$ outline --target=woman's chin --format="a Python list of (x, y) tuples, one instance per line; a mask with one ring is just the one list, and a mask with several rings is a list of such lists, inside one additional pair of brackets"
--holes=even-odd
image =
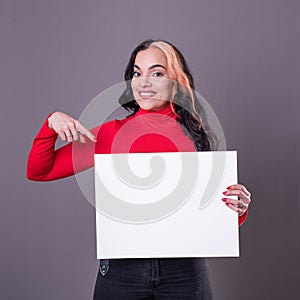
[(151, 99), (145, 99), (141, 100), (138, 100), (137, 102), (141, 109), (146, 110), (159, 110), (167, 106), (168, 102), (169, 101), (161, 101), (160, 99), (159, 103), (157, 103)]

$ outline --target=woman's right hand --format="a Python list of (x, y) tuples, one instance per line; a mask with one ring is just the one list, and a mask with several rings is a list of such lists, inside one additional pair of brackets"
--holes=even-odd
[(66, 114), (62, 112), (54, 112), (48, 119), (48, 127), (53, 130), (58, 134), (62, 141), (69, 141), (67, 142), (79, 141), (82, 143), (86, 143), (86, 141), (83, 135), (84, 135), (90, 139), (91, 141), (96, 142), (96, 137), (86, 128), (77, 120)]

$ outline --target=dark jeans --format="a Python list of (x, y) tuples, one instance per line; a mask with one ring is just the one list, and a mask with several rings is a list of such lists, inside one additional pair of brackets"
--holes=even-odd
[(212, 293), (207, 270), (204, 258), (170, 258), (148, 259), (142, 259), (109, 259), (109, 271), (103, 276), (99, 270), (95, 286), (94, 300), (143, 300), (152, 299), (171, 300), (180, 299), (191, 300), (195, 299), (200, 300), (212, 300)]

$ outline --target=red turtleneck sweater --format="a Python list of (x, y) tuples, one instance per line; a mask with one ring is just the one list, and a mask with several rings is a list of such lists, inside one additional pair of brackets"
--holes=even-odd
[[(193, 141), (184, 133), (181, 127), (176, 121), (176, 117), (169, 106), (157, 111), (150, 111), (141, 109), (134, 115), (121, 120), (114, 120), (103, 124), (91, 130), (96, 137), (98, 142), (94, 143), (88, 139), (86, 145), (78, 142), (70, 143), (56, 150), (55, 145), (58, 135), (48, 127), (48, 117), (34, 140), (32, 148), (29, 154), (26, 174), (28, 179), (38, 181), (47, 181), (54, 180), (70, 176), (76, 173), (92, 167), (94, 163), (94, 153), (100, 154), (109, 153), (178, 152), (189, 152), (196, 151)], [(239, 224), (242, 224), (246, 218), (246, 213), (239, 220)]]

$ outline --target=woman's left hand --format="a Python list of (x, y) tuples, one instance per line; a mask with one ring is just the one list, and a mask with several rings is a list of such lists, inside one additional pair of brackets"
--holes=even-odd
[[(230, 186), (229, 186), (225, 192), (222, 193), (226, 196), (226, 198), (222, 198), (222, 202), (223, 200), (227, 206), (238, 213), (239, 217), (243, 215), (248, 209), (249, 205), (251, 201), (251, 194), (243, 185), (239, 184), (234, 184)], [(228, 198), (227, 196), (238, 196), (238, 200), (233, 200), (232, 198)]]

